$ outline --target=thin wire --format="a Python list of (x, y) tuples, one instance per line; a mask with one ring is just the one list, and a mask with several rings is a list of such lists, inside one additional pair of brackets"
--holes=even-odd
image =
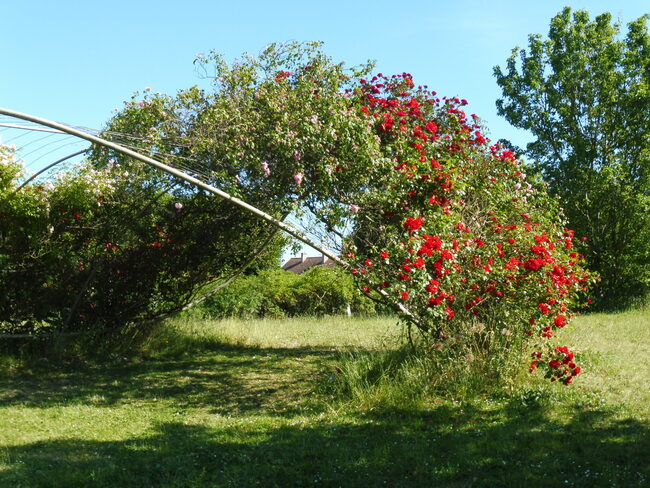
[[(3, 118), (0, 118), (0, 127), (3, 127), (2, 131), (10, 129), (16, 129), (29, 131), (48, 132), (56, 134), (66, 134), (62, 131), (56, 130), (57, 129), (44, 128), (34, 123), (26, 122), (19, 124), (12, 123), (13, 119), (9, 117), (4, 118), (11, 122), (2, 122)], [(65, 124), (69, 127), (77, 129), (92, 134), (98, 135), (98, 134), (115, 136), (118, 138), (148, 142), (149, 140), (147, 136), (140, 136), (114, 131), (104, 131), (97, 129), (90, 128), (82, 126), (76, 126)], [(174, 138), (169, 137), (162, 139), (172, 146), (188, 149), (190, 146), (186, 144), (173, 143)]]
[[(58, 134), (48, 134), (40, 138), (29, 142), (29, 143), (22, 145), (20, 149), (21, 151), (30, 146), (36, 143), (45, 139), (50, 138), (57, 135)], [(30, 155), (41, 150), (49, 144), (44, 144), (25, 154), (20, 153), (23, 159), (28, 157)], [(52, 142), (52, 144), (56, 143), (57, 142)]]
[[(182, 159), (193, 162), (193, 166), (187, 165), (181, 165), (185, 169), (189, 170), (208, 178), (212, 171), (207, 165), (201, 163), (195, 158), (181, 155), (158, 152), (149, 152), (152, 157), (161, 162), (167, 158)], [(139, 146), (124, 143), (121, 139), (128, 139), (134, 141), (149, 142), (148, 138), (115, 131), (103, 131), (81, 126), (68, 126), (90, 133), (106, 135), (111, 135), (110, 139), (120, 142), (126, 147), (136, 150), (143, 150)], [(29, 142), (21, 146), (19, 151), (53, 135), (66, 133), (55, 129), (47, 129), (39, 126), (33, 123), (26, 123), (18, 124), (1, 122), (3, 119), (0, 117), (0, 125), (3, 131), (11, 129), (16, 129), (25, 130), (29, 132), (38, 131), (52, 132), (50, 135)], [(188, 144), (169, 143), (174, 139), (165, 137), (164, 142), (174, 147), (186, 149), (190, 147)], [(38, 147), (26, 154), (20, 155), (24, 158), (43, 149), (46, 145)], [(53, 151), (50, 151), (33, 161), (29, 163), (29, 167)], [(10, 139), (10, 143), (24, 136), (23, 133)], [(10, 118), (5, 118), (4, 120), (14, 120)]]
[(29, 163), (30, 166), (32, 166), (38, 161), (39, 161), (46, 156), (64, 148), (69, 146), (74, 145), (82, 144), (84, 141), (77, 139), (79, 138), (73, 138), (76, 139), (72, 142), (68, 142), (49, 151), (43, 154)]
[(60, 134), (64, 134), (63, 132), (55, 129), (52, 129), (35, 126), (31, 127), (28, 127), (21, 124), (17, 124), (0, 122), (0, 127), (4, 128), (0, 130), (17, 129), (35, 131), (42, 132), (46, 132)]
[(15, 193), (42, 174), (48, 171), (48, 170), (61, 163), (76, 156), (80, 155), (86, 152), (88, 149), (83, 150), (79, 151), (64, 157), (54, 162), (35, 173), (30, 177), (23, 182), (15, 191)]
[(16, 145), (14, 141), (23, 137), (30, 135), (30, 132), (25, 132), (25, 133), (9, 138), (9, 140), (5, 143), (3, 144), (10, 145), (8, 144), (15, 145)]

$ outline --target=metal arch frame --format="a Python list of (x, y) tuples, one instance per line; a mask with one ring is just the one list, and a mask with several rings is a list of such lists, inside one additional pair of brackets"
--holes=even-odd
[(46, 166), (32, 175), (28, 178), (19, 186), (18, 186), (14, 192), (15, 193), (19, 191), (32, 181), (42, 174), (46, 172), (50, 169), (61, 163), (79, 155), (83, 154), (88, 151), (88, 148), (84, 149), (63, 157), (52, 163)]
[(321, 246), (292, 226), (249, 204), (244, 201), (198, 179), (184, 172), (118, 144), (69, 126), (39, 117), (0, 107), (0, 114), (13, 117), (35, 123), (88, 141), (114, 150), (168, 173), (233, 203), (249, 211), (281, 229), (295, 238), (317, 250), (340, 265), (347, 266), (345, 262), (334, 252)]
[[(179, 178), (222, 198), (226, 199), (258, 216), (292, 236), (322, 253), (322, 254), (345, 268), (350, 266), (344, 261), (334, 252), (321, 246), (292, 226), (249, 204), (242, 200), (235, 197), (184, 172), (118, 144), (75, 128), (39, 117), (0, 107), (0, 114), (39, 124), (115, 150)], [(419, 321), (403, 304), (388, 301), (390, 305), (408, 317), (419, 329), (428, 330), (428, 326)], [(387, 291), (379, 287), (376, 291), (385, 298), (389, 296)]]

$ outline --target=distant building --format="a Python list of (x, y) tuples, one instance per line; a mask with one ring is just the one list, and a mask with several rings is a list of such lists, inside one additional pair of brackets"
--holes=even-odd
[(324, 255), (313, 257), (307, 257), (305, 253), (301, 253), (300, 257), (291, 258), (281, 267), (285, 270), (296, 274), (300, 274), (315, 266), (327, 266), (331, 267), (336, 266), (336, 263)]

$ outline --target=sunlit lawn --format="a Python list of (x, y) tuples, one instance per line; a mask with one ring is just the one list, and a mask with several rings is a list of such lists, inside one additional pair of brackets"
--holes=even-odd
[(399, 332), (391, 319), (355, 319), (333, 318), (245, 322), (237, 321), (207, 322), (177, 320), (139, 354), (98, 364), (81, 362), (59, 365), (46, 360), (25, 362), (3, 357), (0, 381), (0, 487), (111, 487), (392, 486), (528, 486), (647, 486), (650, 482), (650, 312), (580, 317), (565, 341), (583, 352), (586, 371), (572, 387), (545, 384), (541, 379), (527, 379), (516, 388), (469, 398), (429, 397), (386, 407), (332, 397), (326, 384), (337, 379), (344, 349), (380, 351), (397, 347)]

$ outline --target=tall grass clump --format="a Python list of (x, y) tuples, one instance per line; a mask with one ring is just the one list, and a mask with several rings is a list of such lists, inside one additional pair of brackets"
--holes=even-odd
[(486, 350), (479, 347), (474, 348), (468, 347), (466, 342), (452, 342), (445, 344), (427, 341), (425, 337), (406, 337), (409, 331), (405, 328), (403, 336), (384, 343), (379, 350), (350, 349), (339, 353), (337, 372), (325, 377), (324, 388), (335, 402), (356, 404), (364, 408), (381, 409), (397, 409), (421, 405), (434, 397), (449, 397), (456, 398), (490, 394), (506, 389), (512, 389), (514, 385), (520, 383), (525, 374), (521, 366), (522, 358), (527, 354), (521, 344), (512, 343)]

